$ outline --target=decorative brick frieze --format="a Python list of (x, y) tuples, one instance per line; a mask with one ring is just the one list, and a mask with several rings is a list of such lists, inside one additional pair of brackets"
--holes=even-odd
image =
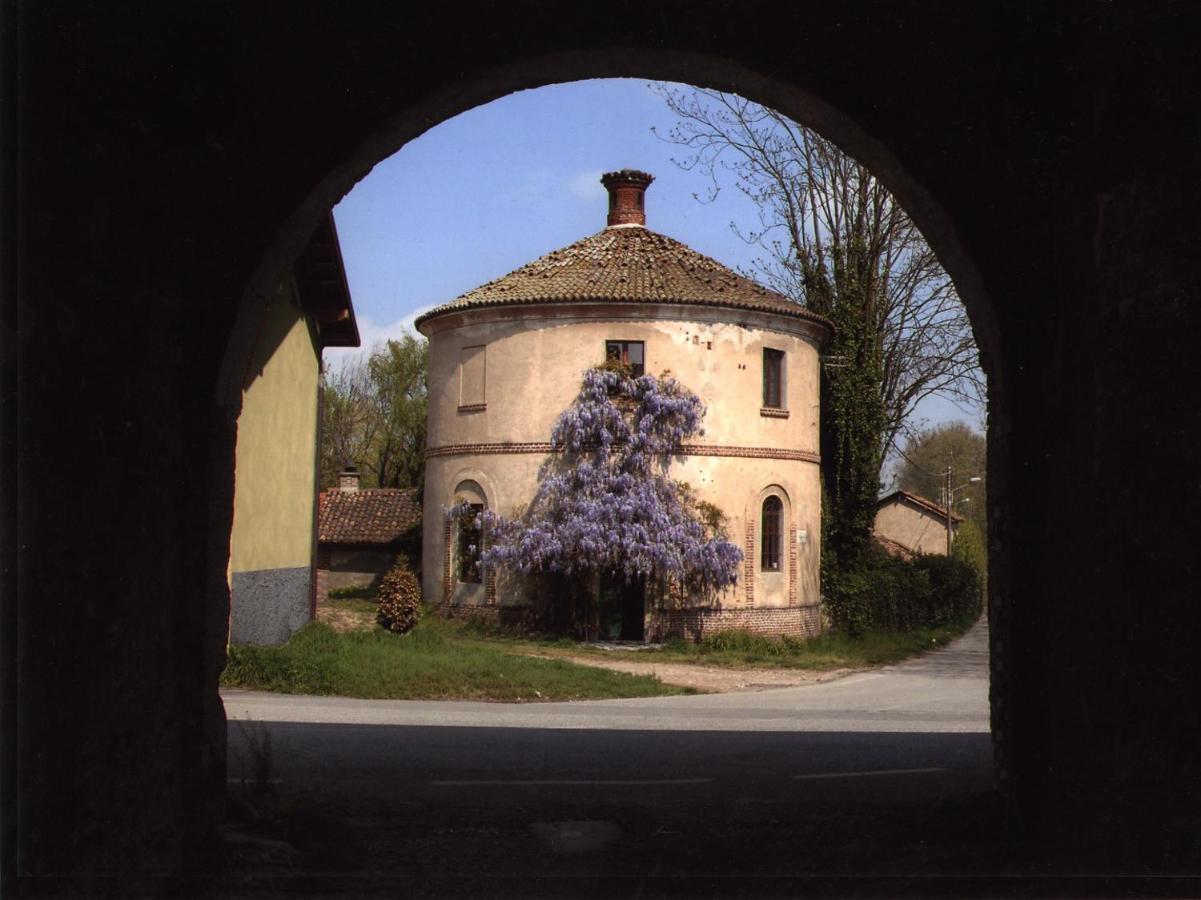
[(453, 595), (454, 583), (452, 579), (452, 540), (454, 533), (453, 522), (448, 518), (444, 525), (444, 556), (443, 589), (443, 602), (449, 604)]
[(798, 598), (798, 553), (797, 538), (798, 530), (797, 525), (794, 521), (790, 526), (789, 533), (789, 566), (788, 599), (789, 606), (796, 606)]
[(787, 419), (789, 417), (789, 411), (785, 409), (767, 407), (763, 407), (759, 410), (762, 417)]
[(473, 404), (462, 404), (457, 407), (457, 411), (460, 413), (473, 413), (486, 411), (487, 407), (487, 403), (475, 403)]
[[(686, 444), (678, 447), (673, 455), (775, 459), (800, 461), (820, 464), (820, 455), (815, 452), (772, 447), (757, 447), (699, 444)], [(562, 449), (549, 442), (498, 442), (490, 443), (456, 444), (428, 448), (425, 454), (426, 458), (453, 456), (505, 454), (549, 454)]]

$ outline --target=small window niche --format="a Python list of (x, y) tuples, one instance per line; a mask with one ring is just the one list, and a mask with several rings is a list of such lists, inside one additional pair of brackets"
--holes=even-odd
[(761, 414), (769, 417), (786, 418), (788, 414), (784, 402), (786, 382), (785, 361), (785, 351), (769, 348), (763, 348), (763, 388)]
[(459, 412), (476, 412), (486, 410), (486, 345), (476, 345), (461, 348), (459, 366), (460, 386)]
[(634, 341), (608, 340), (605, 344), (606, 360), (619, 363), (628, 366), (632, 377), (638, 377), (644, 374), (644, 341)]

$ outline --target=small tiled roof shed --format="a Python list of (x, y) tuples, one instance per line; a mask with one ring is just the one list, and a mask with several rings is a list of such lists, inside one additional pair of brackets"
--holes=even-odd
[(421, 524), (422, 514), (420, 499), (415, 488), (397, 489), (332, 490), (320, 493), (318, 541), (322, 547), (333, 546), (385, 549), (399, 546), (409, 540), (413, 540)]

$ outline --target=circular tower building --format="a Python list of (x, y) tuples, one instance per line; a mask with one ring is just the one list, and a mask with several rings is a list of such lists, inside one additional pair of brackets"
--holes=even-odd
[(653, 177), (626, 169), (602, 177), (609, 194), (608, 226), (590, 237), (548, 254), (421, 316), (415, 325), (429, 340), (429, 400), (423, 546), (425, 598), (449, 611), (504, 619), (519, 616), (528, 599), (521, 580), (503, 579), (474, 565), (473, 544), (446, 515), (447, 508), (463, 502), (510, 517), (519, 516), (536, 493), (540, 466), (551, 452), (550, 435), (555, 420), (576, 398), (584, 371), (613, 357), (629, 364), (637, 374), (669, 372), (706, 403), (703, 441), (681, 446), (670, 473), (724, 513), (728, 535), (745, 553), (737, 584), (715, 600), (667, 604), (623, 597), (619, 636), (657, 638), (673, 634), (694, 638), (717, 629), (744, 628), (767, 634), (811, 635), (820, 629), (819, 349), (831, 333), (826, 320), (674, 240), (645, 228), (645, 193)]

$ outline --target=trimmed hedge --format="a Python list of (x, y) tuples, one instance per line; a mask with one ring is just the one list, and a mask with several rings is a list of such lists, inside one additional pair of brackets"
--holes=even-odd
[(826, 606), (834, 629), (856, 636), (872, 628), (900, 631), (965, 624), (977, 618), (982, 610), (983, 591), (981, 578), (976, 568), (962, 560), (938, 555), (918, 555), (911, 562), (894, 557), (876, 546), (863, 555), (860, 565), (850, 572), (826, 573), (824, 587)]

